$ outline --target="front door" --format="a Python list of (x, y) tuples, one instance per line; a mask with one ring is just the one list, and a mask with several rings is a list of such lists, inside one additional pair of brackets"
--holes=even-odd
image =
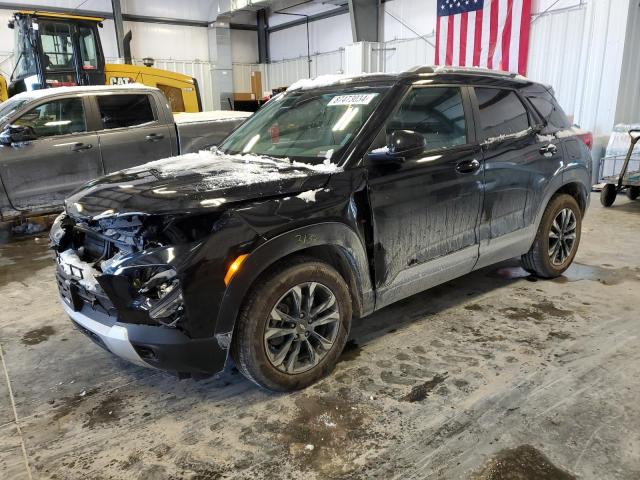
[(111, 95), (96, 95), (97, 106), (100, 116), (101, 130), (98, 132), (105, 172), (110, 173), (154, 160), (170, 157), (172, 153), (171, 126), (161, 123), (158, 119), (151, 98), (148, 94), (115, 94)]
[(61, 205), (63, 201), (71, 192), (90, 180), (103, 174), (97, 135), (93, 132), (88, 132), (85, 111), (85, 104), (83, 98), (64, 98), (42, 103), (25, 113), (10, 123), (32, 128), (37, 138), (31, 141), (0, 147), (0, 175), (11, 203), (17, 210)]
[(425, 152), (396, 164), (377, 164), (371, 159), (368, 164), (370, 197), (374, 222), (376, 287), (378, 292), (376, 308), (471, 271), (478, 257), (478, 219), (483, 196), (483, 172), (480, 149), (471, 126), (471, 109), (467, 89), (456, 86), (435, 86), (431, 87), (413, 87), (405, 97), (385, 128), (386, 136), (395, 130), (409, 130), (423, 135), (427, 146)]

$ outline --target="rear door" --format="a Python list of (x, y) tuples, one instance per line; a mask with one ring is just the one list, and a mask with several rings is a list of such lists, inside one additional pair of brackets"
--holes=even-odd
[(172, 155), (172, 133), (173, 125), (166, 125), (159, 116), (153, 97), (146, 93), (111, 93), (95, 95), (96, 108), (99, 118), (100, 129), (98, 133), (103, 162), (106, 173), (109, 173), (159, 159), (168, 157)]
[(19, 210), (61, 205), (68, 194), (90, 180), (103, 174), (98, 145), (98, 138), (95, 132), (88, 131), (86, 111), (89, 105), (87, 99), (82, 97), (62, 98), (58, 97), (53, 100), (45, 100), (17, 118), (12, 120), (12, 124), (31, 127), (37, 136), (36, 140), (0, 147), (0, 175), (12, 205)]
[(482, 144), (485, 172), (485, 187), (484, 202), (480, 222), (480, 259), (477, 267), (493, 263), (499, 259), (520, 254), (520, 244), (524, 239), (528, 223), (525, 217), (532, 198), (533, 171), (541, 156), (538, 140), (530, 115), (522, 100), (515, 90), (505, 88), (487, 87), (475, 87), (475, 110), (478, 117), (478, 136)]

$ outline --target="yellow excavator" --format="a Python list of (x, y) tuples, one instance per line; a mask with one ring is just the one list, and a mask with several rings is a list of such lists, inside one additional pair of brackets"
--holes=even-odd
[[(127, 64), (106, 64), (98, 30), (102, 26), (103, 18), (37, 11), (18, 11), (8, 25), (15, 31), (14, 57), (15, 66), (8, 81), (0, 74), (0, 102), (23, 91), (64, 86), (87, 85), (115, 85), (138, 83), (159, 88), (166, 96), (173, 112), (200, 112), (202, 108), (197, 80), (186, 75), (145, 66)], [(125, 39), (125, 62), (131, 58), (128, 44), (131, 38), (129, 33)]]

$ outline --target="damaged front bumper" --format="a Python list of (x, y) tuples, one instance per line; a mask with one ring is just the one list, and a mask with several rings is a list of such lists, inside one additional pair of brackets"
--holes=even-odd
[(182, 377), (190, 376), (197, 378), (210, 376), (222, 370), (226, 360), (227, 350), (222, 348), (214, 338), (192, 339), (177, 330), (147, 325), (135, 325), (118, 322), (117, 318), (98, 311), (87, 305), (82, 306), (80, 310), (75, 310), (61, 297), (61, 302), (65, 311), (78, 329), (96, 343), (112, 353), (135, 364), (173, 372)]
[(61, 302), (65, 311), (78, 329), (101, 347), (122, 358), (136, 364), (172, 372), (182, 377), (204, 378), (224, 370), (229, 345), (222, 346), (215, 337), (191, 338), (181, 330), (162, 323), (152, 315), (153, 309), (147, 309), (145, 305), (135, 306), (129, 285), (130, 279), (123, 275), (102, 275), (85, 262), (80, 261), (74, 251), (68, 250), (57, 255), (57, 269), (56, 274)]

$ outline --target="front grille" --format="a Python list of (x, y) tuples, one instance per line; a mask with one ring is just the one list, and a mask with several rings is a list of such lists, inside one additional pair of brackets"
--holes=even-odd
[(93, 309), (109, 315), (116, 315), (115, 307), (101, 289), (96, 290), (95, 292), (87, 290), (79, 281), (83, 279), (78, 275), (66, 272), (58, 262), (56, 273), (56, 278), (60, 295), (67, 304), (75, 311), (80, 311), (85, 304)]

